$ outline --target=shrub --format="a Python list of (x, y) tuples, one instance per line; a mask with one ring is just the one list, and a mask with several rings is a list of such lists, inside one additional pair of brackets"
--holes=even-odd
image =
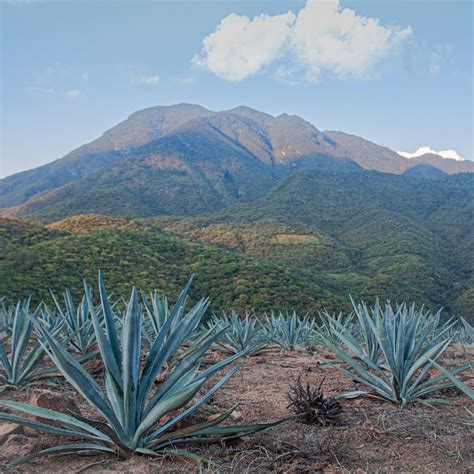
[(301, 378), (299, 377), (294, 379), (293, 384), (290, 385), (287, 397), (290, 402), (288, 406), (295, 414), (304, 415), (303, 421), (308, 424), (314, 424), (325, 425), (335, 423), (338, 417), (342, 412), (342, 408), (336, 399), (332, 396), (324, 397), (323, 388), (324, 378), (321, 382), (319, 386), (311, 386), (308, 381), (305, 387), (301, 382)]

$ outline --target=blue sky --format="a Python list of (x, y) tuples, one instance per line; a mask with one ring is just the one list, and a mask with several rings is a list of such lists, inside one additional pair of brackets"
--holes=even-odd
[(35, 167), (61, 157), (74, 148), (93, 139), (138, 109), (151, 106), (188, 102), (219, 110), (245, 105), (277, 115), (283, 112), (300, 115), (320, 129), (341, 130), (361, 136), (396, 150), (413, 151), (424, 144), (436, 150), (453, 149), (466, 158), (473, 159), (472, 1), (354, 1), (350, 0), (260, 1), (116, 2), (110, 1), (70, 2), (14, 1), (3, 0), (1, 4), (2, 27), (1, 58), (1, 176)]

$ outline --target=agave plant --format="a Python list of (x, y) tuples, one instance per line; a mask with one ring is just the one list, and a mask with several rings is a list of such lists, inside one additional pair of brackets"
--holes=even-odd
[[(370, 311), (364, 302), (357, 304), (354, 301), (351, 296), (351, 302), (353, 306), (355, 316), (358, 323), (359, 331), (358, 339), (361, 339), (361, 344), (367, 357), (376, 365), (381, 355), (381, 349), (375, 334), (370, 329), (372, 321), (380, 317), (383, 311), (377, 298), (373, 308)], [(336, 333), (336, 338), (342, 328), (339, 324), (335, 324), (341, 328)]]
[[(47, 367), (47, 362), (44, 348), (37, 339), (34, 331), (32, 322), (29, 316), (30, 308), (30, 300), (18, 303), (14, 310), (13, 317), (11, 335), (0, 342), (0, 387), (3, 391), (6, 387), (11, 387), (17, 389), (37, 381), (44, 379), (47, 375), (51, 373), (51, 368)], [(39, 306), (32, 317), (38, 317), (41, 311)]]
[(243, 351), (247, 351), (248, 355), (255, 355), (261, 352), (268, 344), (262, 337), (262, 329), (258, 319), (254, 316), (247, 312), (242, 319), (233, 311), (230, 317), (224, 313), (221, 317), (214, 317), (209, 323), (208, 327), (228, 327), (228, 330), (223, 333), (216, 341), (217, 346), (221, 348), (223, 351), (236, 354)]
[[(429, 372), (452, 341), (446, 335), (454, 323), (450, 322), (444, 324), (442, 330), (438, 330), (439, 317), (415, 310), (414, 306), (398, 305), (395, 311), (388, 303), (382, 311), (377, 302), (377, 308), (372, 312), (373, 318), (366, 310), (362, 313), (364, 320), (361, 330), (365, 333), (361, 343), (346, 331), (336, 332), (342, 346), (336, 344), (328, 338), (322, 336), (323, 343), (350, 367), (346, 368), (338, 364), (332, 364), (337, 369), (366, 386), (368, 391), (358, 391), (347, 395), (373, 394), (396, 403), (403, 407), (408, 403), (454, 385), (451, 379), (444, 374), (431, 378)], [(379, 352), (381, 356), (375, 362), (368, 352), (366, 342), (370, 340), (374, 346), (372, 354)], [(448, 371), (452, 377), (468, 369), (470, 365), (464, 365)]]
[(294, 311), (291, 315), (287, 314), (286, 316), (281, 313), (276, 317), (273, 312), (270, 316), (266, 315), (262, 323), (266, 333), (267, 337), (271, 339), (274, 343), (286, 350), (290, 351), (294, 351), (308, 339), (314, 331), (315, 327), (314, 321), (310, 321), (308, 315), (301, 318)]
[(54, 302), (59, 315), (59, 319), (63, 322), (63, 328), (67, 342), (69, 343), (75, 352), (82, 354), (86, 354), (96, 345), (96, 340), (93, 322), (90, 316), (89, 310), (85, 294), (80, 304), (76, 307), (71, 292), (67, 289), (64, 293), (64, 307), (58, 300), (55, 295), (51, 293)]
[(317, 326), (317, 335), (321, 334), (335, 343), (340, 342), (336, 334), (341, 331), (345, 332), (346, 331), (350, 332), (353, 336), (358, 337), (359, 331), (359, 325), (354, 322), (354, 313), (349, 314), (348, 316), (344, 316), (342, 312), (335, 314), (330, 314), (326, 311), (318, 312), (320, 322)]
[(90, 420), (74, 414), (68, 415), (55, 411), (6, 400), (0, 400), (1, 405), (47, 420), (55, 420), (56, 426), (9, 413), (0, 413), (0, 419), (22, 424), (42, 431), (77, 439), (82, 441), (54, 447), (27, 456), (17, 462), (23, 462), (41, 454), (60, 453), (69, 453), (77, 451), (103, 451), (117, 454), (122, 457), (128, 457), (135, 453), (158, 456), (168, 452), (197, 459), (193, 454), (179, 449), (181, 445), (192, 443), (217, 443), (268, 428), (280, 422), (234, 426), (218, 426), (232, 414), (233, 407), (210, 419), (183, 427), (177, 427), (212, 397), (238, 370), (239, 366), (232, 368), (197, 397), (199, 392), (210, 378), (246, 353), (239, 353), (200, 371), (200, 360), (216, 340), (223, 335), (227, 328), (217, 328), (170, 370), (160, 384), (155, 383), (158, 376), (163, 375), (163, 369), (180, 348), (183, 342), (198, 325), (208, 306), (208, 299), (202, 299), (187, 313), (180, 311), (190, 285), (185, 288), (147, 352), (141, 365), (142, 341), (140, 328), (143, 318), (143, 311), (139, 301), (137, 288), (133, 289), (123, 317), (123, 325), (120, 339), (102, 280), (99, 275), (99, 291), (104, 321), (104, 329), (99, 320), (92, 299), (92, 295), (86, 286), (86, 295), (105, 372), (105, 389), (89, 374), (46, 328), (35, 322), (45, 341), (43, 345), (56, 366), (82, 397), (90, 403), (105, 421)]
[(150, 295), (150, 299), (148, 300), (144, 291), (142, 290), (141, 294), (148, 318), (145, 321), (144, 327), (146, 327), (145, 336), (147, 336), (151, 339), (157, 335), (170, 315), (170, 311), (167, 296), (161, 297), (156, 290)]
[(15, 306), (7, 306), (5, 302), (5, 297), (0, 298), (0, 334), (2, 333), (7, 334), (11, 333), (15, 311)]
[(461, 317), (460, 319), (463, 325), (463, 329), (464, 335), (463, 339), (464, 339), (470, 344), (474, 344), (474, 328), (468, 321)]

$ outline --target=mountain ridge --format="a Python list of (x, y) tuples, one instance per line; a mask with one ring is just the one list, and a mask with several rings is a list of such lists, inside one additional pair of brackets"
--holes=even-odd
[[(281, 179), (301, 168), (341, 169), (352, 171), (363, 169), (399, 174), (420, 165), (428, 165), (445, 173), (474, 172), (474, 162), (447, 160), (434, 155), (406, 159), (389, 149), (350, 134), (332, 131), (322, 132), (301, 117), (285, 114), (275, 116), (243, 106), (224, 111), (212, 111), (195, 104), (179, 104), (171, 106), (155, 106), (133, 113), (125, 120), (103, 133), (99, 138), (74, 150), (64, 157), (49, 164), (0, 180), (0, 214), (6, 216), (34, 215), (61, 218), (74, 213), (107, 213), (108, 206), (117, 207), (117, 200), (129, 199), (128, 207), (144, 208), (142, 214), (156, 213), (189, 215), (213, 211), (226, 206), (260, 197)], [(419, 176), (434, 175), (425, 168), (417, 171)], [(179, 190), (183, 185), (190, 193), (187, 199)], [(128, 191), (118, 188), (120, 182)], [(64, 211), (69, 204), (71, 214)], [(146, 198), (140, 198), (140, 189)]]

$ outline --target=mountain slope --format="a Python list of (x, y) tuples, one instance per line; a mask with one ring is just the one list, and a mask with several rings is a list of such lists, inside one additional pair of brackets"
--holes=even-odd
[[(428, 302), (434, 307), (444, 306), (448, 311), (462, 311), (465, 317), (472, 285), (472, 229), (474, 225), (474, 175), (456, 175), (434, 180), (418, 179), (373, 172), (360, 172), (346, 173), (315, 170), (303, 170), (291, 176), (256, 202), (231, 208), (215, 215), (175, 223), (163, 221), (162, 228), (209, 242), (217, 243), (249, 253), (283, 261), (293, 261), (305, 269), (312, 266), (316, 272), (321, 270), (346, 278), (351, 274), (358, 276), (358, 283), (353, 282), (353, 292), (366, 298), (378, 295), (382, 298)], [(268, 220), (293, 231), (274, 231), (273, 238), (259, 244), (258, 248), (249, 247), (245, 229), (260, 229), (252, 233), (265, 235)], [(295, 239), (303, 243), (300, 253), (284, 251), (273, 243), (275, 236), (282, 233), (296, 235)], [(236, 235), (234, 244), (229, 245), (228, 240), (231, 235)], [(312, 236), (317, 236), (322, 245), (315, 245)]]
[(76, 296), (81, 295), (83, 277), (95, 285), (98, 269), (103, 271), (108, 286), (114, 288), (116, 297), (126, 297), (132, 284), (136, 284), (147, 291), (156, 289), (175, 299), (191, 274), (196, 273), (197, 277), (190, 292), (193, 302), (204, 295), (210, 295), (213, 310), (218, 311), (234, 309), (242, 312), (246, 309), (259, 311), (280, 310), (315, 311), (325, 306), (334, 309), (348, 306), (345, 296), (320, 286), (326, 279), (321, 276), (317, 278), (310, 273), (275, 262), (232, 252), (185, 238), (166, 234), (154, 227), (131, 222), (115, 221), (100, 222), (100, 216), (86, 216), (81, 227), (81, 218), (75, 218), (73, 223), (63, 222), (48, 229), (31, 223), (5, 219), (0, 219), (0, 246), (13, 250), (0, 256), (0, 295), (5, 295), (11, 303), (32, 293), (34, 303), (50, 298), (49, 289), (60, 292), (66, 287), (70, 288)]
[(337, 146), (337, 155), (346, 157), (356, 162), (362, 167), (366, 169), (389, 173), (393, 173), (397, 174), (403, 172), (406, 168), (406, 164), (407, 160), (388, 148), (373, 143), (360, 137), (337, 131), (324, 131), (325, 135), (331, 139)]
[(465, 173), (474, 173), (474, 162), (469, 160), (458, 161), (451, 159), (446, 159), (434, 154), (425, 154), (418, 157), (408, 159), (408, 168), (423, 165), (428, 165), (436, 168), (448, 174)]
[[(468, 173), (474, 173), (474, 162), (468, 160), (458, 161), (443, 158), (438, 155), (426, 154), (419, 157), (407, 159), (386, 147), (381, 146), (359, 137), (342, 132), (334, 131), (325, 131), (323, 134), (333, 140), (336, 145), (334, 152), (335, 156), (348, 158), (356, 162), (363, 168), (387, 173), (400, 174), (420, 165), (428, 165), (447, 174)], [(416, 173), (418, 177), (422, 177), (421, 173)]]
[[(54, 207), (66, 194), (79, 190), (77, 195), (71, 196), (71, 208), (76, 212), (107, 212), (107, 207), (95, 206), (95, 201), (113, 204), (116, 199), (125, 199), (129, 196), (128, 215), (147, 215), (152, 212), (187, 214), (212, 211), (240, 200), (252, 199), (251, 190), (257, 180), (262, 179), (262, 192), (252, 194), (259, 197), (267, 188), (267, 184), (300, 168), (340, 168), (356, 171), (359, 167), (398, 174), (421, 164), (428, 164), (447, 173), (474, 172), (474, 162), (454, 162), (431, 156), (408, 160), (388, 149), (354, 136), (339, 132), (322, 132), (300, 117), (283, 114), (277, 117), (245, 107), (238, 107), (224, 112), (214, 112), (197, 105), (181, 104), (173, 106), (156, 106), (137, 112), (90, 143), (47, 165), (0, 180), (0, 208), (20, 207), (28, 202), (26, 206), (2, 212), (3, 216), (33, 214), (64, 216), (65, 212)], [(163, 194), (173, 196), (179, 194), (175, 188), (178, 182), (189, 189), (197, 187), (197, 192), (190, 195), (191, 202), (178, 199), (172, 208), (165, 202), (161, 207), (154, 204), (148, 188), (161, 187), (160, 200)], [(129, 189), (111, 189), (119, 176), (126, 176), (133, 169), (131, 178), (141, 178), (150, 171), (149, 163), (139, 161), (147, 158), (154, 155), (154, 164), (151, 168), (152, 179), (144, 179), (142, 188), (139, 181), (130, 184)], [(217, 160), (215, 177), (208, 166), (203, 170), (198, 164), (210, 159)], [(251, 167), (238, 165), (244, 156), (260, 164)], [(192, 148), (184, 149), (182, 145), (184, 138), (191, 144), (191, 135), (195, 136)], [(235, 184), (219, 178), (219, 174), (231, 177)], [(176, 181), (176, 176), (183, 174), (183, 168), (188, 178)], [(206, 149), (199, 143), (200, 137), (205, 136)], [(255, 178), (244, 184), (249, 177), (258, 168)], [(202, 205), (195, 205), (195, 199), (203, 199)], [(200, 160), (196, 153), (197, 149), (203, 152)], [(222, 192), (222, 187), (230, 187), (230, 192)], [(88, 196), (81, 196), (81, 186)], [(226, 143), (227, 151), (223, 151), (222, 142)], [(141, 199), (140, 194), (147, 194), (146, 199)]]
[(101, 213), (110, 215), (139, 217), (166, 214), (178, 214), (191, 215), (220, 209), (236, 202), (253, 200), (265, 193), (277, 180), (274, 171), (239, 143), (222, 133), (210, 124), (198, 123), (191, 121), (175, 132), (136, 149), (132, 155), (123, 158), (105, 173), (99, 172), (31, 200), (17, 209), (16, 215), (35, 215), (53, 220), (76, 214), (89, 213)]
[(31, 197), (43, 192), (51, 190), (108, 168), (122, 158), (126, 151), (160, 137), (189, 120), (193, 118), (211, 113), (202, 107), (195, 105), (182, 104), (173, 106), (158, 106), (142, 110), (133, 114), (126, 120), (106, 132), (102, 136), (90, 143), (77, 148), (61, 159), (34, 169), (19, 173), (0, 180), (0, 207), (16, 206), (25, 202)]

